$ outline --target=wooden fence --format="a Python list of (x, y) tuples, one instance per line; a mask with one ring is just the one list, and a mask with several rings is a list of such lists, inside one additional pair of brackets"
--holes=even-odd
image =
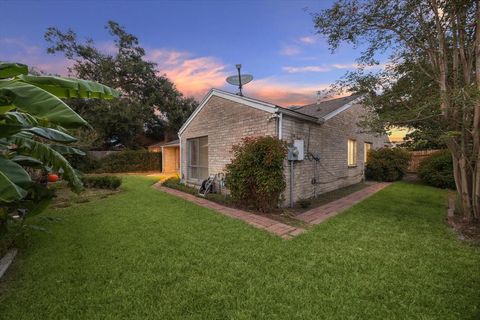
[(418, 171), (419, 165), (422, 160), (428, 157), (439, 150), (424, 150), (420, 151), (411, 151), (412, 158), (411, 159), (408, 170), (409, 173), (417, 173)]

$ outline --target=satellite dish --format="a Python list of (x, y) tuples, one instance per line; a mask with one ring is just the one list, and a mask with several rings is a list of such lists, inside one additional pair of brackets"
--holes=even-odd
[(227, 77), (226, 80), (229, 84), (238, 86), (239, 84), (240, 86), (240, 80), (241, 78), (241, 84), (244, 85), (252, 81), (253, 80), (253, 76), (249, 74), (245, 74), (240, 76), (240, 79), (239, 79), (238, 75), (232, 76)]
[(242, 91), (242, 87), (253, 80), (253, 76), (248, 74), (243, 75), (242, 76), (240, 70), (241, 68), (241, 64), (237, 64), (236, 66), (238, 73), (238, 75), (230, 76), (226, 78), (226, 82), (232, 85), (238, 86), (239, 90), (239, 91), (238, 95), (243, 96)]

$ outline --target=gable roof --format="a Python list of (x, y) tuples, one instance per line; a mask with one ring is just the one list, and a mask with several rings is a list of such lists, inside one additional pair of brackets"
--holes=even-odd
[(329, 100), (294, 108), (295, 111), (301, 113), (308, 115), (313, 116), (327, 120), (339, 113), (347, 109), (353, 105), (359, 102), (362, 95), (358, 94), (353, 95)]
[(183, 125), (180, 129), (178, 133), (181, 134), (188, 126), (191, 122), (207, 103), (211, 97), (216, 96), (251, 107), (273, 114), (280, 113), (294, 117), (302, 120), (309, 121), (317, 123), (322, 122), (318, 117), (299, 112), (289, 109), (285, 108), (260, 100), (238, 95), (232, 93), (217, 89), (211, 89), (199, 105)]

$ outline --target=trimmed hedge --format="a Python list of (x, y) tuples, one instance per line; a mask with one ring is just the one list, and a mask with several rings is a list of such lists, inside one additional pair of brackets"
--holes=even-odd
[(162, 155), (161, 153), (150, 152), (146, 150), (129, 150), (125, 151), (110, 154), (101, 159), (96, 160), (89, 156), (69, 155), (67, 158), (75, 169), (85, 173), (113, 173), (130, 172), (153, 171), (161, 171)]
[(447, 150), (442, 150), (435, 153), (430, 156), (431, 157), (426, 158), (420, 163), (419, 168), (418, 175), (423, 182), (429, 185), (440, 188), (447, 188), (454, 189), (456, 188), (455, 183), (453, 172), (453, 166), (451, 153)]
[(399, 148), (382, 148), (375, 150), (371, 150), (368, 155), (368, 162), (366, 166), (365, 173), (367, 179), (379, 181), (394, 181), (402, 179), (405, 174), (406, 174), (411, 157), (411, 154), (406, 150)]
[(82, 181), (85, 187), (90, 188), (111, 189), (116, 189), (121, 186), (122, 182), (122, 179), (118, 177), (114, 176), (84, 176), (83, 178), (82, 176)]

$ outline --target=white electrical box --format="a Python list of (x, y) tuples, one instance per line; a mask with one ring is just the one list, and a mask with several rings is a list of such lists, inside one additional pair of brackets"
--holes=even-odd
[(304, 140), (294, 140), (294, 148), (296, 148), (298, 152), (297, 158), (296, 160), (300, 161), (304, 160)]

